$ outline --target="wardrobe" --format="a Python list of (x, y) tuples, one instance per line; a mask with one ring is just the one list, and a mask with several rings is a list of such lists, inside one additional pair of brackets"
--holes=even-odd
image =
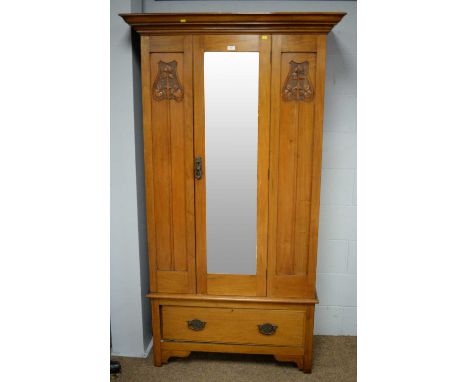
[(166, 14), (122, 14), (123, 19), (140, 35), (146, 204), (150, 289), (147, 296), (151, 300), (155, 366), (162, 366), (172, 357), (187, 357), (192, 351), (258, 354), (271, 354), (279, 361), (293, 362), (305, 372), (311, 372), (314, 312), (318, 300), (315, 288), (320, 195), (321, 160), (327, 35), (346, 13), (194, 14)]

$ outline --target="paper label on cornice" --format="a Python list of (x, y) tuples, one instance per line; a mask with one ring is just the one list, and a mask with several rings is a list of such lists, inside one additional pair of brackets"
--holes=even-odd
[(236, 50), (236, 46), (234, 45), (228, 45), (227, 48), (228, 51), (234, 51)]

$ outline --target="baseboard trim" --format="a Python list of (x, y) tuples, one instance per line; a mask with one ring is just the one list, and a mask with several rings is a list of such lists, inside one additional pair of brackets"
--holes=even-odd
[(153, 347), (153, 338), (152, 338), (146, 349), (144, 353), (144, 357), (147, 358)]
[(130, 357), (143, 358), (147, 358), (153, 347), (153, 338), (152, 338), (147, 347), (142, 353), (138, 354), (125, 354), (114, 352), (113, 352), (111, 348), (111, 356)]

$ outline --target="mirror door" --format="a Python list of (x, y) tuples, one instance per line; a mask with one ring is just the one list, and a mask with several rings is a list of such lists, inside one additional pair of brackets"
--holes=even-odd
[(194, 36), (194, 99), (195, 119), (194, 128), (196, 243), (197, 271), (197, 292), (220, 295), (266, 296), (267, 225), (268, 219), (268, 131), (269, 127), (270, 67), (271, 36), (249, 35), (234, 36), (228, 35)]

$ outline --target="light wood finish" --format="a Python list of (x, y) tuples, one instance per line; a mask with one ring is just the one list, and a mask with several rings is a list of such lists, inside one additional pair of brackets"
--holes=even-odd
[(268, 248), (268, 204), (269, 170), (269, 159), (270, 99), (271, 91), (270, 87), (271, 69), (271, 35), (258, 36), (260, 43), (260, 64), (259, 87), (258, 152), (257, 187), (257, 267), (257, 281), (256, 296), (266, 296), (266, 292), (267, 285), (266, 280)]
[(317, 52), (317, 35), (289, 35), (284, 37), (288, 40), (280, 39), (286, 42), (281, 44), (281, 52), (285, 53), (302, 53)]
[(278, 361), (283, 362), (292, 362), (296, 363), (297, 367), (301, 370), (303, 370), (304, 361), (304, 357), (302, 356), (288, 355), (278, 354), (274, 354), (274, 358)]
[[(272, 345), (281, 346), (303, 346), (305, 315), (303, 311), (254, 309), (233, 309), (163, 306), (162, 311), (162, 340), (170, 340), (240, 344)], [(265, 335), (260, 333), (258, 325), (269, 323), (278, 327), (273, 335)], [(191, 330), (188, 326), (187, 321), (196, 319), (206, 322), (205, 328), (199, 331)]]
[(207, 343), (185, 342), (180, 342), (162, 342), (161, 346), (163, 350), (184, 350), (189, 351), (212, 352), (237, 353), (252, 354), (269, 354), (277, 356), (286, 355), (303, 357), (303, 348), (301, 347), (272, 346), (252, 345), (239, 345), (227, 344)]
[[(157, 292), (192, 293), (196, 292), (195, 259), (195, 240), (193, 158), (193, 106), (192, 83), (192, 36), (169, 37), (162, 37), (142, 37), (142, 78), (143, 98), (145, 167), (149, 257), (150, 261), (150, 291)], [(159, 61), (168, 62), (177, 60), (177, 75), (184, 89), (184, 96), (181, 102), (173, 100), (156, 101), (152, 95), (152, 86), (158, 74), (158, 65)]]
[(166, 52), (164, 53), (173, 52), (184, 52), (185, 40), (185, 36), (182, 35), (178, 36), (167, 36), (152, 38), (148, 38), (149, 43), (148, 47), (149, 53), (162, 52)]
[(157, 293), (149, 293), (146, 297), (153, 299), (168, 300), (195, 301), (204, 302), (202, 301), (211, 302), (230, 302), (242, 304), (247, 303), (281, 304), (291, 305), (292, 304), (318, 304), (319, 302), (316, 296), (313, 298), (293, 298), (295, 299), (287, 298), (263, 297), (233, 296), (216, 296), (200, 294), (179, 294)]
[(305, 306), (301, 304), (278, 304), (262, 303), (248, 302), (250, 303), (242, 302), (233, 302), (196, 300), (183, 300), (163, 299), (159, 300), (160, 305), (175, 306), (209, 307), (225, 308), (238, 309), (282, 309), (287, 310), (306, 311)]
[(158, 301), (152, 299), (151, 303), (152, 313), (152, 318), (153, 340), (153, 352), (154, 362), (155, 366), (161, 366), (162, 362), (161, 347), (161, 330), (160, 311), (160, 307)]
[(162, 350), (162, 363), (167, 365), (169, 358), (174, 357), (179, 357), (183, 358), (188, 357), (191, 353), (191, 351), (179, 350)]
[[(154, 364), (160, 366), (172, 357), (188, 357), (192, 351), (222, 352), (273, 355), (277, 361), (293, 362), (306, 373), (311, 372), (315, 305), (318, 301), (315, 291), (319, 208), (326, 49), (326, 35), (345, 13), (191, 14), (166, 14), (129, 14), (121, 15), (141, 37), (141, 62), (144, 150), (150, 292), (153, 322)], [(257, 275), (207, 274), (206, 253), (206, 180), (194, 181), (194, 158), (205, 154), (203, 57), (205, 51), (227, 51), (227, 45), (236, 45), (236, 51), (260, 51), (257, 188)], [(257, 326), (266, 322), (279, 326), (273, 335), (262, 335)], [(195, 318), (208, 322), (202, 331), (188, 329), (187, 321)], [(159, 61), (167, 63), (170, 81), (158, 75)], [(151, 94), (157, 77), (156, 98)]]
[(310, 282), (315, 288), (316, 278), (316, 267), (318, 244), (319, 220), (321, 179), (322, 157), (323, 122), (325, 87), (326, 55), (327, 40), (326, 36), (317, 36), (317, 56), (315, 102), (315, 119), (314, 124), (316, 127), (314, 134), (313, 156), (314, 160), (312, 166), (313, 175), (311, 207), (312, 212), (311, 217), (311, 231), (309, 240), (309, 244), (311, 256), (309, 262), (309, 267), (308, 271), (311, 279)]
[(210, 295), (228, 295), (257, 296), (257, 276), (253, 275), (242, 275), (220, 274), (207, 274), (207, 293)]
[(240, 35), (236, 36), (228, 35), (207, 35), (205, 36), (194, 36), (194, 82), (195, 116), (194, 126), (195, 136), (195, 156), (203, 158), (203, 168), (206, 169), (205, 156), (204, 78), (204, 52), (211, 51), (227, 51), (227, 45), (236, 45), (236, 52), (247, 51), (258, 51), (261, 69), (259, 75), (258, 145), (257, 182), (257, 250), (256, 257), (257, 265), (255, 277), (240, 275), (207, 275), (206, 244), (207, 229), (206, 224), (206, 176), (195, 182), (196, 218), (196, 234), (197, 282), (197, 292), (210, 294), (223, 295), (266, 296), (267, 239), (268, 225), (268, 159), (270, 112), (270, 67), (271, 35)]
[(147, 232), (150, 292), (157, 292), (156, 284), (157, 280), (156, 274), (157, 270), (156, 261), (156, 246), (155, 225), (154, 202), (154, 183), (153, 179), (154, 175), (153, 162), (153, 144), (151, 118), (151, 89), (150, 50), (150, 37), (146, 36), (142, 36), (140, 41), (141, 55), (142, 100), (143, 108), (144, 164), (145, 178), (146, 208)]
[(304, 358), (303, 371), (306, 373), (310, 373), (312, 368), (312, 351), (313, 339), (314, 319), (315, 305), (311, 305), (307, 307), (306, 314), (305, 335), (304, 354)]
[[(272, 59), (272, 121), (270, 135), (269, 239), (268, 256), (268, 295), (275, 297), (312, 297), (314, 292), (317, 236), (318, 232), (318, 213), (317, 202), (320, 196), (320, 181), (321, 153), (316, 149), (321, 146), (324, 69), (322, 62), (324, 55), (322, 44), (322, 36), (279, 36), (273, 36)], [(314, 90), (312, 101), (285, 101), (281, 96), (281, 90), (290, 70), (290, 61), (299, 63), (307, 61), (309, 65), (308, 77)], [(301, 52), (292, 52), (293, 48)]]
[(338, 12), (304, 13), (283, 12), (281, 13), (247, 14), (195, 13), (185, 13), (173, 14), (165, 13), (121, 14), (125, 21), (132, 26), (134, 30), (143, 35), (160, 34), (257, 34), (265, 33), (296, 34), (312, 33), (317, 34), (326, 34), (347, 14)]
[(260, 44), (261, 42), (258, 35), (207, 35), (201, 36), (202, 44), (204, 52), (224, 52), (228, 51), (227, 46), (235, 45), (237, 52), (258, 52), (260, 48)]
[[(194, 67), (193, 66), (194, 79), (194, 157), (202, 157), (202, 169), (206, 168), (204, 160), (205, 148), (205, 138), (204, 123), (205, 119), (204, 108), (204, 75), (203, 58), (204, 54), (203, 45), (203, 36), (193, 36), (193, 57)], [(203, 176), (200, 181), (195, 181), (195, 209), (196, 231), (196, 264), (197, 270), (196, 274), (197, 280), (197, 293), (207, 293), (207, 272), (206, 249), (206, 184)]]
[(189, 279), (186, 271), (156, 271), (156, 290), (162, 293), (187, 293), (187, 290), (191, 290), (191, 287), (189, 283)]

